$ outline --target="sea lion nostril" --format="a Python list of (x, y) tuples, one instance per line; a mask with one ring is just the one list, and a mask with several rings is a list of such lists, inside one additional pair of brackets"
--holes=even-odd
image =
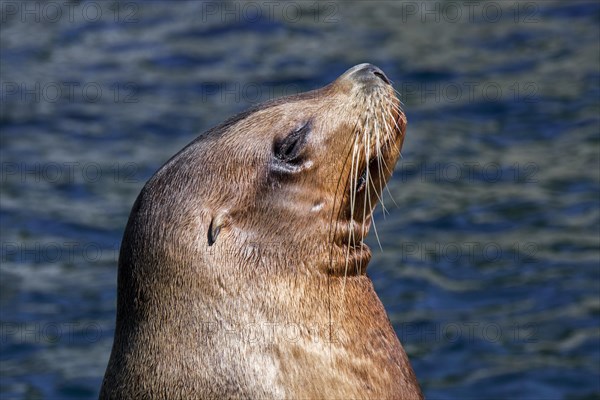
[(388, 84), (392, 83), (390, 81), (385, 75), (382, 71), (376, 71), (372, 72), (387, 84)]

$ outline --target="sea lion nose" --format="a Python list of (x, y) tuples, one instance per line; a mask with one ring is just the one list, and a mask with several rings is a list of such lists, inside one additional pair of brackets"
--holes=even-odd
[(352, 77), (358, 80), (380, 79), (387, 84), (391, 84), (390, 80), (380, 68), (374, 65), (367, 63), (363, 63), (365, 64), (360, 64), (352, 68), (348, 71)]

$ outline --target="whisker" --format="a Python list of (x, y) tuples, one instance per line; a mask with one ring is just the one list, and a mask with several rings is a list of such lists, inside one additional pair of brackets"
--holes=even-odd
[[(350, 149), (345, 157), (341, 173), (337, 181), (329, 227), (329, 244), (330, 242), (329, 266), (330, 272), (333, 268), (333, 260), (335, 241), (335, 237), (338, 227), (336, 221), (338, 221), (343, 211), (343, 198), (349, 183), (347, 180), (344, 186), (344, 190), (341, 191), (342, 198), (339, 209), (337, 211), (337, 217), (333, 218), (336, 212), (335, 205), (337, 202), (340, 186), (343, 180), (345, 167), (353, 149)], [(330, 325), (329, 335), (332, 336), (332, 319), (331, 296), (331, 277), (328, 275), (327, 284), (327, 294), (328, 318)], [(355, 131), (359, 123), (358, 118), (352, 130)], [(329, 352), (331, 357), (331, 341), (329, 347)], [(342, 291), (342, 301), (346, 292)], [(352, 136), (348, 139), (352, 141)]]

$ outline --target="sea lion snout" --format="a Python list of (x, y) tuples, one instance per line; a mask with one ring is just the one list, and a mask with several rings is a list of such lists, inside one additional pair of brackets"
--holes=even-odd
[(361, 83), (374, 82), (378, 83), (383, 82), (388, 85), (391, 85), (391, 81), (380, 68), (372, 64), (368, 63), (363, 63), (355, 66), (346, 71), (342, 76), (354, 81)]

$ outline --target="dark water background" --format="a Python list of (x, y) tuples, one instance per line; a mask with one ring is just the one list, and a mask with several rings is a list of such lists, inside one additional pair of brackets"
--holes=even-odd
[(383, 68), (402, 95), (409, 124), (403, 155), (389, 186), (392, 197), (385, 197), (388, 214), (376, 218), (382, 253), (372, 232), (369, 241), (375, 253), (369, 272), (429, 399), (600, 399), (600, 252), (599, 248), (600, 42), (600, 6), (598, 2), (330, 2), (280, 3), (130, 2), (2, 2), (0, 11), (1, 155), (0, 398), (96, 398), (113, 340), (116, 291), (116, 255), (129, 210), (143, 184), (161, 164), (203, 130), (261, 100), (323, 86), (355, 64), (369, 61)]

